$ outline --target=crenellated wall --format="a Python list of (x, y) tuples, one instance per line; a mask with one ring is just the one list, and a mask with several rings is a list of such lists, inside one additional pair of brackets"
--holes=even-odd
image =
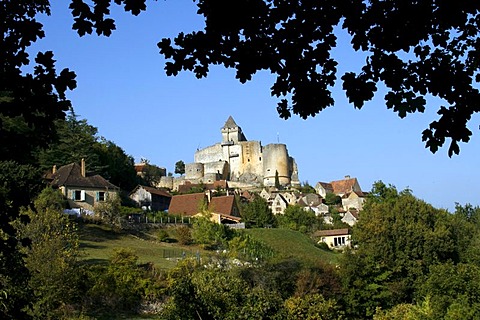
[(222, 142), (207, 147), (196, 151), (194, 157), (194, 163), (186, 164), (185, 180), (193, 182), (201, 181), (206, 182), (215, 179), (225, 179), (230, 181), (255, 185), (275, 186), (275, 173), (278, 172), (279, 180), (280, 184), (284, 186), (291, 184), (299, 184), (298, 177), (298, 170), (294, 159), (289, 156), (287, 148), (285, 144), (269, 144), (263, 147), (259, 141), (247, 141), (240, 127), (234, 121), (230, 116), (221, 131), (222, 135)]

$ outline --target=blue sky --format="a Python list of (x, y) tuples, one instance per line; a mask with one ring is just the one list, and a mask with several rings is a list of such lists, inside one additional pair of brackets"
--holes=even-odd
[[(448, 158), (446, 146), (433, 155), (424, 147), (420, 133), (437, 117), (436, 112), (440, 102), (430, 98), (425, 114), (414, 114), (402, 119), (385, 107), (381, 90), (362, 110), (356, 110), (347, 101), (340, 82), (334, 88), (335, 106), (306, 121), (295, 116), (288, 120), (279, 119), (276, 109), (277, 99), (270, 97), (270, 87), (275, 79), (267, 72), (256, 74), (251, 82), (242, 84), (235, 79), (234, 71), (218, 67), (211, 68), (208, 78), (198, 80), (192, 73), (184, 72), (175, 77), (167, 77), (163, 69), (165, 62), (156, 45), (164, 37), (173, 38), (177, 33), (203, 29), (203, 20), (196, 13), (196, 7), (191, 0), (148, 1), (149, 9), (136, 17), (124, 13), (120, 8), (112, 10), (112, 15), (116, 20), (117, 30), (108, 38), (93, 35), (80, 38), (71, 28), (72, 20), (67, 1), (52, 0), (52, 16), (41, 18), (47, 36), (31, 48), (30, 52), (54, 50), (58, 70), (68, 67), (77, 73), (78, 88), (68, 94), (77, 114), (99, 129), (99, 134), (121, 147), (138, 161), (143, 157), (173, 173), (175, 161), (192, 162), (195, 150), (219, 142), (221, 138), (220, 129), (231, 114), (249, 140), (259, 140), (264, 145), (279, 141), (286, 144), (290, 154), (297, 160), (300, 180), (314, 185), (318, 181), (340, 180), (346, 175), (357, 177), (363, 190), (369, 190), (375, 181), (381, 180), (400, 189), (410, 188), (416, 196), (438, 207), (453, 210), (455, 202), (480, 205), (480, 172), (478, 168), (480, 157), (479, 117), (475, 116), (469, 124), (474, 134), (470, 143), (461, 145), (461, 155)], [(365, 57), (349, 50), (347, 37), (339, 33), (340, 42), (334, 56), (339, 60), (339, 77), (347, 70), (357, 71)]]

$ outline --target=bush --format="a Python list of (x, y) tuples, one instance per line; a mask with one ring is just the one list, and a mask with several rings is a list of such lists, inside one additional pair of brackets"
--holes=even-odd
[(179, 243), (183, 245), (187, 245), (191, 244), (193, 240), (192, 237), (192, 233), (190, 227), (183, 225), (181, 226), (176, 227), (176, 237)]
[(160, 242), (169, 242), (169, 235), (168, 231), (164, 229), (160, 229), (157, 233), (157, 237)]
[(325, 250), (331, 251), (331, 250), (328, 245), (327, 243), (323, 242), (317, 242), (316, 241), (315, 246), (320, 249)]

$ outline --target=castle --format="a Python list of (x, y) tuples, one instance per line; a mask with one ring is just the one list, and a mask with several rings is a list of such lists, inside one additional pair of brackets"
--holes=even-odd
[[(222, 141), (211, 146), (195, 151), (194, 162), (186, 164), (184, 180), (193, 183), (210, 183), (220, 180), (228, 180), (231, 187), (239, 187), (276, 186), (276, 178), (281, 186), (299, 186), (298, 171), (294, 158), (290, 157), (285, 144), (275, 143), (264, 146), (258, 141), (248, 141), (240, 128), (230, 116), (221, 129)], [(180, 182), (176, 181), (174, 185)]]

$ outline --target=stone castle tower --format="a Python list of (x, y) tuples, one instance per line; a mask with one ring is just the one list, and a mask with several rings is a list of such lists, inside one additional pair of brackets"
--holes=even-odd
[(259, 141), (248, 141), (239, 126), (235, 123), (234, 119), (230, 116), (221, 129), (222, 141), (213, 145), (197, 151), (195, 154), (193, 163), (186, 164), (185, 180), (195, 183), (210, 183), (217, 180), (227, 180), (249, 185), (262, 186), (274, 186), (276, 174), (278, 173), (279, 182), (281, 186), (294, 185), (299, 185), (297, 166), (294, 159), (289, 156), (286, 145), (278, 143), (274, 144), (269, 144), (263, 147)]

